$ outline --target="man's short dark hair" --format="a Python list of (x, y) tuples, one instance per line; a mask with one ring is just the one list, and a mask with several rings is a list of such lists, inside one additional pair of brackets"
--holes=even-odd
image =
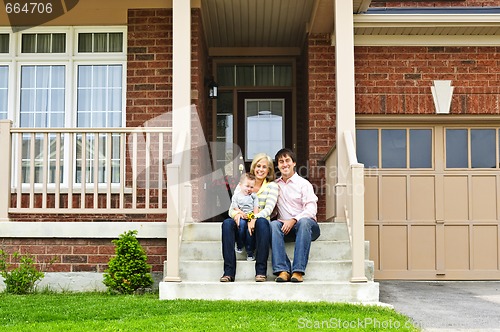
[(289, 157), (293, 160), (292, 161), (296, 163), (296, 156), (294, 152), (290, 149), (286, 148), (283, 148), (276, 153), (275, 158), (275, 164), (277, 165), (280, 158), (288, 156)]

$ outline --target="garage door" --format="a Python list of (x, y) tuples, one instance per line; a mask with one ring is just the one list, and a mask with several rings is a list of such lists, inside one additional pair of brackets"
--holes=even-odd
[(457, 280), (500, 279), (499, 223), (500, 219), (499, 199), (500, 195), (500, 126), (489, 127), (481, 126), (422, 125), (409, 127), (394, 126), (358, 127), (357, 136), (358, 159), (366, 166), (365, 183), (365, 234), (370, 243), (370, 259), (375, 262), (375, 278), (380, 279), (422, 279), (431, 280), (442, 279)]

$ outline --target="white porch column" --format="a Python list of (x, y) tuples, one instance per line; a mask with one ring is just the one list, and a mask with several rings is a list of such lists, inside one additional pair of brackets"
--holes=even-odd
[(353, 5), (352, 1), (338, 0), (334, 0), (334, 26), (335, 50), (336, 62), (335, 66), (336, 74), (336, 137), (337, 147), (336, 151), (337, 155), (337, 179), (335, 187), (336, 197), (336, 213), (335, 220), (340, 221), (345, 221), (345, 207), (347, 200), (347, 189), (346, 187), (349, 164), (346, 147), (344, 143), (344, 132), (349, 131), (355, 134), (355, 93), (354, 70), (354, 41), (353, 18)]
[(4, 160), (0, 164), (0, 222), (5, 221), (9, 221), (8, 215), (8, 211), (10, 206), (11, 194), (11, 165), (12, 161), (11, 146), (11, 136), (10, 132), (11, 126), (11, 120), (0, 120), (0, 154)]
[(168, 165), (167, 170), (168, 181), (167, 196), (167, 253), (166, 270), (164, 281), (176, 282), (181, 281), (179, 273), (179, 253), (182, 227), (185, 220), (191, 220), (191, 188), (190, 184), (191, 176), (191, 93), (191, 2), (184, 0), (173, 0), (173, 53), (172, 116), (172, 160), (176, 165)]
[[(191, 8), (190, 1), (182, 0), (173, 0), (173, 82), (172, 86), (173, 128), (173, 153), (176, 154), (186, 152), (190, 152), (191, 148), (191, 43)], [(183, 165), (181, 183), (190, 180), (191, 166), (191, 162), (190, 153), (186, 153), (187, 157), (182, 159), (186, 164)], [(187, 135), (187, 140), (182, 136)]]

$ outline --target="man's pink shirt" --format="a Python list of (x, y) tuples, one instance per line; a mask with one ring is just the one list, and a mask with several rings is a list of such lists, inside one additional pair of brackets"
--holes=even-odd
[(307, 180), (301, 177), (296, 172), (295, 174), (285, 182), (282, 178), (277, 179), (276, 182), (279, 188), (279, 192), (277, 204), (278, 218), (285, 220), (295, 218), (297, 221), (303, 218), (310, 218), (316, 220), (318, 197), (315, 195), (312, 184)]

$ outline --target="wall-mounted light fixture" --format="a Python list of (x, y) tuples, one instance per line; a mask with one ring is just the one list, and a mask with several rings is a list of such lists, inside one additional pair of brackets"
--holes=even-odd
[(208, 97), (211, 99), (217, 99), (218, 97), (218, 84), (213, 79), (211, 79), (208, 80)]

